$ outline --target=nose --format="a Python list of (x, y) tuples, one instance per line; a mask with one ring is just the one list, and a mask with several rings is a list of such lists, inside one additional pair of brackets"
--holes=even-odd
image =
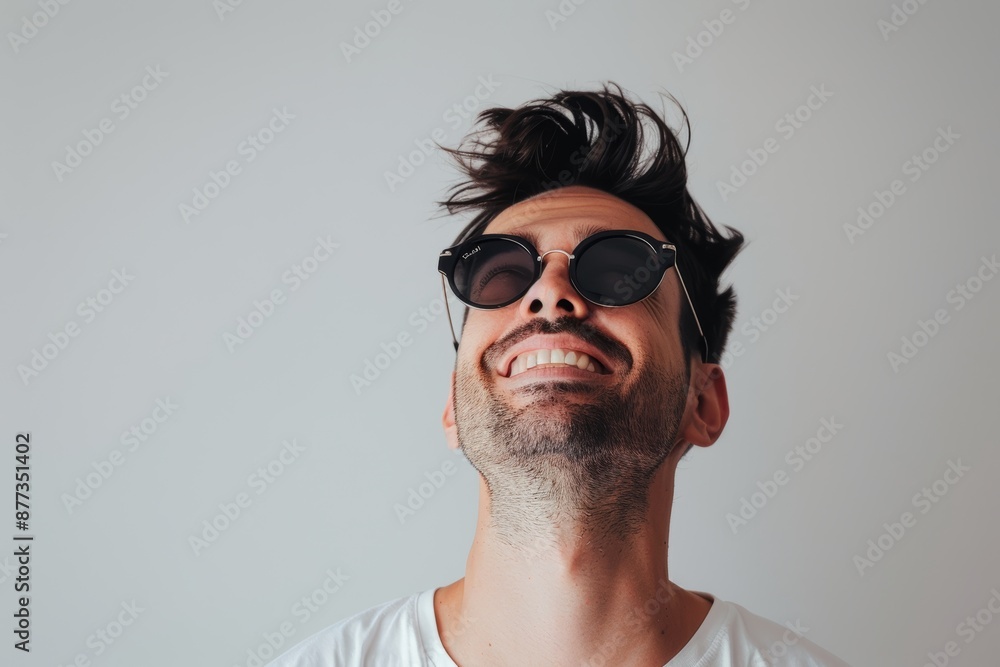
[(539, 278), (522, 298), (518, 306), (519, 313), (527, 320), (539, 315), (551, 321), (569, 315), (582, 319), (588, 318), (590, 310), (589, 304), (573, 287), (569, 279), (569, 268), (570, 254), (562, 250), (550, 250), (541, 254), (543, 268)]

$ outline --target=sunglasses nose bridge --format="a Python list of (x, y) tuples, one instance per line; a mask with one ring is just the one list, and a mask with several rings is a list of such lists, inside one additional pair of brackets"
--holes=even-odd
[[(586, 317), (589, 311), (589, 304), (576, 288), (570, 275), (575, 255), (562, 249), (551, 249), (536, 255), (534, 259), (537, 263), (536, 278), (520, 297), (521, 302), (518, 307), (524, 310), (524, 315), (529, 318), (541, 316), (554, 320), (571, 312), (578, 317)], [(553, 253), (566, 255), (567, 262), (561, 266), (549, 267), (548, 272), (543, 258)]]
[(542, 253), (536, 257), (536, 260), (539, 264), (538, 274), (539, 280), (545, 271), (545, 264), (544, 259), (548, 254), (555, 253), (561, 253), (567, 257), (567, 264), (564, 266), (567, 272), (566, 277), (568, 282), (573, 282), (569, 280), (569, 270), (575, 257), (575, 255), (564, 250), (558, 249), (552, 249)]
[(561, 253), (567, 256), (570, 260), (574, 258), (574, 255), (566, 251), (559, 249), (553, 249), (545, 252), (540, 255), (537, 259), (537, 261), (542, 261), (547, 254), (554, 253)]

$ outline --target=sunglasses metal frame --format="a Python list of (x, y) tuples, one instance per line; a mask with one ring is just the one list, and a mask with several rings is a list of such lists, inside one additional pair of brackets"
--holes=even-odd
[[(446, 279), (456, 297), (468, 307), (478, 310), (493, 310), (505, 307), (519, 301), (539, 279), (543, 270), (542, 261), (546, 254), (557, 252), (567, 255), (569, 262), (567, 270), (571, 284), (581, 297), (594, 304), (606, 307), (623, 307), (639, 303), (653, 294), (659, 287), (670, 267), (674, 268), (690, 308), (702, 342), (701, 361), (708, 363), (708, 344), (692, 301), (676, 261), (676, 246), (636, 230), (607, 230), (590, 235), (579, 242), (571, 254), (559, 249), (552, 249), (540, 254), (529, 240), (519, 236), (503, 234), (486, 234), (477, 236), (445, 249), (439, 255), (438, 270), (441, 275), (445, 306), (456, 352), (459, 346), (452, 321), (445, 283)], [(646, 296), (626, 304), (609, 304), (589, 299), (580, 288), (576, 276), (578, 264), (574, 261), (592, 245), (605, 238), (628, 237), (637, 239), (647, 244), (656, 256), (661, 250), (668, 250), (672, 253), (670, 261), (661, 271), (656, 285)], [(534, 258), (534, 275), (526, 287), (512, 299), (502, 304), (487, 306), (471, 303), (457, 289), (454, 282), (454, 270), (461, 255), (460, 249), (491, 239), (503, 239), (519, 245)]]

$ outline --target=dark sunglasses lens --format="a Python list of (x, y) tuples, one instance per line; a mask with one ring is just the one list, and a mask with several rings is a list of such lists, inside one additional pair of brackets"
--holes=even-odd
[(604, 238), (587, 247), (579, 256), (576, 277), (580, 291), (586, 298), (597, 303), (614, 306), (634, 303), (646, 297), (656, 289), (664, 273), (673, 263), (674, 256), (672, 251), (665, 249), (658, 252), (647, 243), (637, 238), (622, 236)]
[(460, 249), (454, 272), (454, 285), (459, 295), (473, 304), (484, 307), (501, 306), (516, 300), (530, 287), (534, 277), (535, 259), (526, 248), (510, 240), (498, 239), (488, 239), (468, 244)]

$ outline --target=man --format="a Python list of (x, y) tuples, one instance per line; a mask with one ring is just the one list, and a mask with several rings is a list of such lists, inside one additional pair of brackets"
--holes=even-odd
[(846, 664), (795, 632), (706, 593), (684, 590), (668, 579), (667, 550), (674, 477), (678, 462), (693, 446), (708, 447), (718, 439), (730, 415), (725, 380), (719, 363), (736, 312), (733, 288), (719, 291), (719, 276), (743, 246), (743, 236), (733, 228), (721, 235), (686, 190), (685, 147), (650, 106), (630, 101), (613, 83), (596, 92), (565, 91), (514, 109), (491, 108), (479, 116), (485, 126), (467, 148), (452, 151), (468, 178), (443, 203), (450, 213), (472, 210), (478, 213), (439, 260), (439, 271), (467, 309), (443, 422), (449, 446), (460, 449), (480, 474), (479, 516), (464, 579), (373, 607), (304, 640), (272, 664), (281, 667), (348, 665), (521, 666), (733, 666), (781, 665), (839, 667)]

